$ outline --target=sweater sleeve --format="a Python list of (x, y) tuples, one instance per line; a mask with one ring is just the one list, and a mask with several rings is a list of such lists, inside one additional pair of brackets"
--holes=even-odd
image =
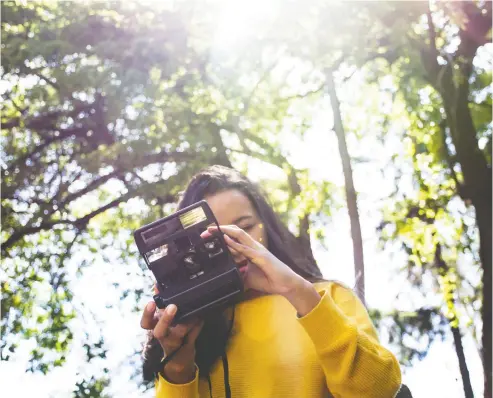
[(401, 373), (399, 363), (392, 353), (386, 349), (379, 343), (376, 331), (365, 308), (359, 299), (349, 290), (336, 283), (329, 283), (321, 293), (321, 301), (311, 312), (298, 320), (313, 342), (324, 372), (328, 389), (334, 397), (355, 398), (381, 398), (394, 397), (400, 388), (401, 380)]
[(199, 398), (199, 373), (198, 368), (196, 368), (195, 377), (192, 381), (186, 384), (174, 384), (168, 381), (159, 374), (159, 377), (156, 381), (155, 385), (156, 393), (156, 398)]

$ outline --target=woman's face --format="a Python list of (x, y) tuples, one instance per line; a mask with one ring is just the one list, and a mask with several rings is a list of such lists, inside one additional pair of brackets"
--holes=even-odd
[[(204, 197), (210, 207), (220, 225), (235, 225), (247, 232), (252, 238), (261, 243), (267, 248), (268, 243), (266, 237), (266, 233), (261, 221), (255, 209), (249, 199), (240, 191), (235, 189), (231, 189), (212, 195)], [(233, 255), (234, 259), (236, 263), (241, 263), (246, 259), (240, 255)]]

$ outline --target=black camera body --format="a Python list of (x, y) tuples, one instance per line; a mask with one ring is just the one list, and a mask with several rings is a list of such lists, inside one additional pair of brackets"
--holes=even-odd
[(171, 215), (140, 228), (134, 232), (134, 238), (140, 253), (143, 257), (148, 267), (153, 273), (156, 279), (159, 293), (154, 296), (154, 300), (158, 308), (164, 308), (170, 304), (174, 304), (179, 308), (174, 320), (174, 324), (182, 322), (187, 318), (225, 307), (235, 302), (243, 292), (243, 281), (234, 261), (226, 244), (222, 233), (218, 232), (207, 238), (201, 238), (201, 234), (210, 225), (219, 225), (206, 201), (200, 201)]

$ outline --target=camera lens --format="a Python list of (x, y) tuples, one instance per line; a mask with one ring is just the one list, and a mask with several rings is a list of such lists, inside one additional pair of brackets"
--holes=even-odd
[(197, 272), (200, 268), (200, 263), (196, 260), (198, 260), (195, 252), (193, 252), (186, 254), (183, 258), (183, 262), (186, 268), (191, 272)]
[(209, 258), (211, 258), (221, 253), (222, 251), (221, 245), (217, 239), (217, 238), (210, 241), (204, 243), (206, 250), (209, 254)]
[(195, 262), (194, 255), (191, 254), (184, 257), (184, 262), (189, 266), (191, 266), (195, 264)]
[(212, 251), (215, 249), (216, 245), (215, 241), (213, 241), (205, 243), (205, 246), (207, 250)]

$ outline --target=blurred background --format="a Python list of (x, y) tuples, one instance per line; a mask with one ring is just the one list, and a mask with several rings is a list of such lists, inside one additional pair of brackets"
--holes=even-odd
[(181, 190), (194, 172), (209, 164), (233, 166), (260, 184), (291, 230), (312, 250), (325, 277), (347, 283), (364, 299), (384, 343), (401, 360), (404, 381), (416, 397), (491, 397), (492, 133), (492, 86), (491, 2), (487, 1), (248, 1), (233, 0), (107, 1), (24, 1), (2, 1), (1, 120), (2, 220), (1, 389), (5, 396), (68, 397), (152, 397), (154, 387), (141, 385), (140, 358), (144, 334), (139, 325), (141, 308), (152, 298), (152, 279), (138, 255), (131, 233), (138, 227), (172, 212)]

